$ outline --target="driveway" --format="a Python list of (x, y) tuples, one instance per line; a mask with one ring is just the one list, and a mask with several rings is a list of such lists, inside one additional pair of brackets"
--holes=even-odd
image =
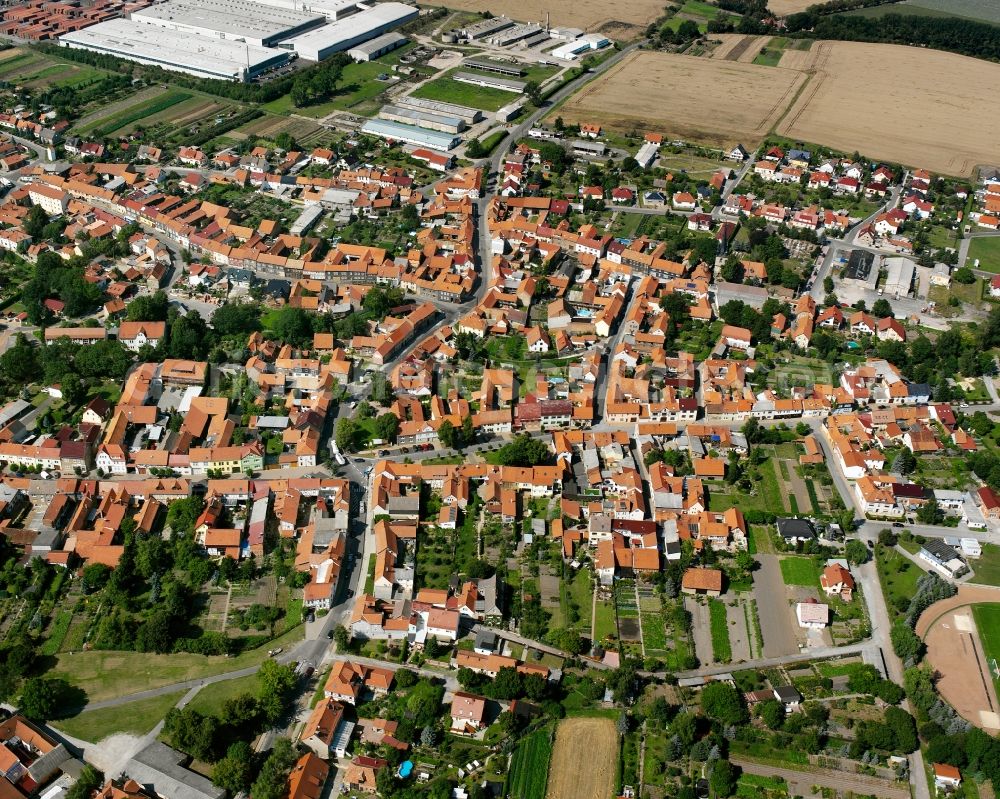
[(755, 555), (760, 567), (754, 576), (754, 596), (756, 600), (763, 642), (762, 653), (764, 658), (778, 657), (799, 652), (798, 642), (792, 625), (793, 619), (786, 596), (786, 591), (777, 556), (765, 554)]

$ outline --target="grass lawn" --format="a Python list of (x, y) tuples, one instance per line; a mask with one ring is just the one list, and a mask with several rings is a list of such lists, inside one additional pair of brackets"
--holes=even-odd
[(85, 691), (89, 701), (102, 701), (176, 683), (236, 670), (260, 664), (266, 658), (269, 649), (277, 647), (289, 647), (301, 639), (304, 633), (304, 625), (299, 626), (257, 648), (234, 657), (200, 655), (185, 653), (160, 654), (91, 650), (59, 655), (51, 676), (64, 678), (71, 684)]
[(754, 58), (753, 63), (758, 65), (773, 66), (777, 66), (782, 56), (782, 50), (773, 48), (768, 46)]
[(714, 659), (718, 662), (725, 663), (731, 661), (732, 657), (731, 646), (728, 630), (727, 614), (725, 605), (722, 601), (713, 598), (709, 600), (712, 647)]
[(977, 268), (985, 271), (994, 272), (1000, 272), (1000, 236), (973, 238), (969, 246), (967, 265), (972, 267), (976, 259), (980, 260)]
[(984, 542), (982, 546), (982, 556), (978, 559), (971, 559), (970, 563), (974, 570), (973, 582), (1000, 587), (1000, 546)]
[(458, 104), (487, 111), (495, 111), (519, 98), (518, 94), (488, 87), (482, 87), (460, 82), (450, 77), (442, 77), (421, 85), (411, 96), (418, 98)]
[(596, 613), (594, 621), (594, 635), (595, 641), (601, 642), (608, 636), (617, 636), (617, 624), (615, 614), (614, 604), (611, 602), (599, 600), (596, 605)]
[(895, 611), (897, 615), (902, 612), (899, 608), (905, 608), (916, 591), (916, 582), (924, 572), (915, 564), (894, 549), (878, 546), (876, 550), (876, 561), (886, 601), (891, 613)]
[(987, 661), (1000, 660), (1000, 604), (994, 603), (990, 604), (977, 604), (972, 607), (974, 617), (982, 645)]
[(221, 681), (209, 684), (200, 690), (191, 701), (188, 706), (203, 714), (221, 716), (222, 705), (227, 701), (245, 693), (255, 694), (258, 685), (257, 674), (243, 677)]
[(97, 742), (106, 737), (116, 733), (129, 733), (137, 735), (144, 735), (152, 729), (180, 699), (185, 692), (180, 691), (129, 703), (118, 706), (83, 712), (73, 717), (53, 722), (54, 726), (72, 736), (90, 742)]
[(819, 569), (814, 560), (808, 557), (791, 556), (780, 559), (780, 567), (783, 579), (786, 585), (813, 587), (817, 586), (819, 581)]

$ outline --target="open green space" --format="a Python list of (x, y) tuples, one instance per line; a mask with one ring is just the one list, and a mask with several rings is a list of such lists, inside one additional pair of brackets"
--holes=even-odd
[(785, 37), (773, 37), (761, 50), (752, 62), (755, 64), (769, 66), (777, 66), (788, 41)]
[(1000, 236), (990, 236), (971, 239), (966, 265), (972, 267), (978, 258), (979, 263), (976, 268), (990, 272), (1000, 272)]
[(981, 584), (996, 586), (1000, 586), (1000, 546), (986, 542), (982, 546), (982, 554), (980, 558), (969, 560), (974, 572), (972, 581)]
[(727, 613), (725, 604), (720, 600), (713, 598), (709, 600), (711, 636), (714, 659), (718, 662), (725, 663), (731, 661), (732, 657), (731, 644), (728, 631)]
[(488, 111), (495, 111), (517, 100), (522, 95), (489, 87), (483, 87), (460, 82), (450, 77), (442, 77), (422, 85), (412, 93), (413, 97), (443, 102), (448, 102)]
[(300, 625), (260, 647), (233, 657), (199, 655), (187, 653), (160, 654), (118, 651), (75, 651), (71, 654), (60, 654), (50, 676), (62, 678), (85, 692), (89, 701), (101, 701), (177, 683), (258, 665), (266, 658), (270, 648), (293, 646), (304, 635), (304, 626)]
[(786, 585), (809, 587), (816, 587), (819, 582), (819, 568), (814, 560), (808, 557), (791, 556), (780, 559), (780, 567), (783, 579)]
[(135, 735), (144, 735), (150, 731), (183, 696), (183, 690), (111, 707), (82, 712), (75, 716), (54, 722), (54, 726), (72, 736), (90, 742), (97, 742), (108, 736), (118, 733), (127, 733)]
[(222, 716), (221, 710), (226, 701), (247, 693), (255, 694), (258, 682), (256, 674), (248, 676), (210, 683), (199, 690), (188, 706), (206, 715)]
[(925, 573), (904, 555), (893, 548), (878, 546), (876, 550), (876, 563), (888, 607), (899, 615), (904, 612), (916, 591), (917, 580)]
[(547, 782), (548, 769), (552, 751), (551, 730), (548, 726), (530, 734), (523, 738), (514, 752), (507, 777), (507, 795), (513, 799), (544, 799)]

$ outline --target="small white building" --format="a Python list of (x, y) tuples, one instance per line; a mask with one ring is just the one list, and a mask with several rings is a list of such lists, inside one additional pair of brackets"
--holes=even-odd
[(796, 604), (796, 616), (799, 626), (806, 629), (823, 629), (829, 624), (829, 606), (825, 604), (816, 602), (801, 602)]

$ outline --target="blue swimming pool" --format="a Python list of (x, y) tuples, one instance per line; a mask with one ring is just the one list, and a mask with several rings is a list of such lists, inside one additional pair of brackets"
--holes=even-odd
[(411, 760), (406, 760), (400, 764), (398, 771), (398, 776), (405, 779), (409, 777), (411, 773), (413, 768), (413, 764)]

